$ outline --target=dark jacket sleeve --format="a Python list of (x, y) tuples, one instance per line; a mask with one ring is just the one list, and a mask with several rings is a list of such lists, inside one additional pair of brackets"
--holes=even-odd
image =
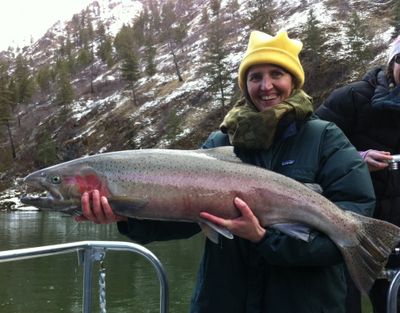
[[(343, 134), (340, 129), (333, 124), (329, 124), (324, 133), (321, 145), (321, 156), (320, 167), (315, 181), (320, 184), (324, 191), (323, 195), (340, 207), (345, 210), (349, 210), (368, 216), (372, 215), (375, 202), (374, 193), (371, 180), (366, 166), (355, 149)], [(281, 266), (328, 266), (337, 264), (343, 262), (342, 257), (340, 252), (332, 240), (325, 235), (318, 232), (315, 238), (309, 243), (290, 237), (272, 229), (268, 229), (267, 233), (263, 240), (257, 245), (257, 248), (263, 256), (267, 259), (269, 263)]]
[(345, 134), (346, 136), (350, 137), (352, 133), (353, 127), (356, 123), (357, 110), (359, 109), (359, 106), (369, 102), (373, 91), (368, 83), (364, 81), (359, 81), (334, 90), (328, 97), (316, 110), (316, 115), (321, 119), (335, 123)]
[(129, 218), (127, 222), (117, 222), (118, 229), (121, 234), (125, 235), (134, 241), (141, 244), (146, 244), (155, 241), (164, 241), (178, 239), (188, 238), (196, 234), (200, 231), (200, 227), (196, 223), (176, 222), (172, 222), (148, 220), (140, 220)]

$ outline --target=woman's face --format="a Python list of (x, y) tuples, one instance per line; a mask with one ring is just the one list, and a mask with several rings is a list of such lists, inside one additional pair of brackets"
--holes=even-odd
[(247, 90), (253, 103), (259, 111), (263, 111), (270, 107), (280, 103), (289, 97), (294, 87), (294, 82), (292, 77), (289, 73), (278, 66), (270, 64), (253, 65), (248, 71), (246, 85), (247, 83)]

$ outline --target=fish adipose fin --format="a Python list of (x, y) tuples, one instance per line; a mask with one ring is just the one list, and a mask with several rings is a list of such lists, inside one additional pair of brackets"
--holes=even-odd
[(202, 230), (208, 239), (217, 244), (219, 243), (219, 238), (218, 234), (220, 234), (225, 237), (229, 239), (233, 239), (234, 237), (232, 233), (228, 230), (227, 229), (212, 223), (204, 219), (201, 219), (201, 223), (200, 221), (199, 224)]
[(350, 214), (356, 217), (363, 225), (360, 232), (356, 235), (359, 242), (352, 246), (339, 246), (347, 265), (348, 270), (354, 282), (363, 295), (367, 295), (374, 282), (380, 275), (386, 264), (391, 251), (395, 248), (400, 241), (400, 228), (390, 223), (383, 221), (359, 215), (353, 212), (347, 211)]

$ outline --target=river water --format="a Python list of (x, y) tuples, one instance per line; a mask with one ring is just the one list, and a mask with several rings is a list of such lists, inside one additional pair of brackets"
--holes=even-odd
[[(83, 267), (79, 265), (76, 252), (57, 255), (0, 263), (0, 313), (82, 312), (82, 302)], [(129, 239), (119, 234), (115, 225), (98, 225), (90, 223), (77, 223), (70, 217), (63, 216), (58, 213), (33, 211), (18, 211), (14, 212), (0, 212), (0, 251), (81, 241), (86, 240), (129, 241)], [(104, 262), (106, 270), (106, 304), (107, 312), (117, 313), (142, 312), (159, 312), (159, 282), (154, 268), (145, 258), (132, 252), (116, 251), (108, 251)], [(190, 239), (153, 243), (145, 246), (156, 255), (165, 268), (170, 288), (169, 311), (175, 313), (183, 313), (188, 311), (197, 269), (203, 249), (204, 236), (200, 234)], [(92, 312), (99, 312), (98, 294), (98, 264), (96, 263), (94, 269), (93, 307)]]

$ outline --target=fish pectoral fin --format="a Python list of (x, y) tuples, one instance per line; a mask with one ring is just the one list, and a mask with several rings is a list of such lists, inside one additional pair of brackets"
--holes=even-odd
[(279, 223), (269, 226), (272, 228), (276, 229), (285, 234), (298, 239), (308, 242), (310, 242), (315, 236), (316, 235), (311, 228), (304, 224), (296, 223)]
[(108, 199), (110, 205), (115, 213), (126, 216), (135, 217), (134, 214), (134, 210), (137, 209), (141, 209), (145, 207), (148, 203), (148, 201), (142, 199), (138, 199), (126, 197), (113, 197)]
[(199, 223), (199, 224), (202, 230), (208, 239), (217, 244), (219, 243), (218, 233), (225, 237), (229, 239), (233, 239), (233, 235), (230, 231), (223, 227), (219, 226), (204, 219), (200, 219), (202, 220)]

